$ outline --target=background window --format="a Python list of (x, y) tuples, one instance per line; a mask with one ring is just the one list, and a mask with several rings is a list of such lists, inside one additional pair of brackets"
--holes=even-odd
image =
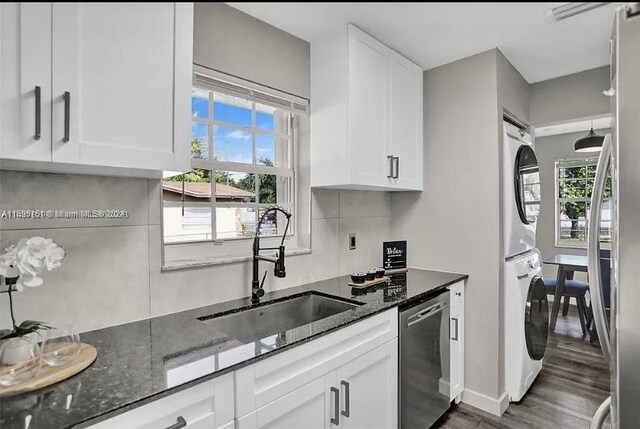
[[(290, 110), (261, 103), (250, 96), (244, 96), (234, 91), (227, 93), (214, 86), (194, 84), (192, 91), (192, 133), (191, 144), (192, 170), (188, 173), (164, 178), (162, 183), (163, 203), (163, 227), (165, 243), (171, 243), (248, 238), (253, 236), (258, 218), (269, 205), (278, 205), (293, 213), (294, 169), (292, 154), (294, 117)], [(274, 215), (263, 224), (261, 235), (282, 235), (286, 221), (282, 215)], [(293, 234), (293, 220), (288, 234)]]
[[(587, 234), (589, 226), (590, 206), (590, 201), (595, 178), (597, 159), (582, 159), (578, 160), (560, 160), (556, 162), (556, 245), (568, 247), (586, 247)], [(599, 227), (600, 233), (600, 242), (609, 244), (611, 240), (611, 178), (607, 177), (603, 196), (602, 217)]]

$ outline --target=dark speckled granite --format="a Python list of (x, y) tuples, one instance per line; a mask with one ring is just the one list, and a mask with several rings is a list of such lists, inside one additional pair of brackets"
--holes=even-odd
[[(355, 290), (348, 286), (348, 277), (336, 278), (266, 294), (259, 305), (312, 291), (362, 303), (355, 308), (292, 330), (272, 335), (255, 342), (244, 344), (215, 329), (214, 324), (198, 320), (198, 317), (237, 311), (252, 306), (249, 298), (226, 302), (196, 309), (81, 334), (82, 341), (94, 345), (98, 350), (98, 356), (93, 365), (83, 372), (62, 383), (33, 393), (0, 399), (0, 426), (4, 429), (25, 429), (25, 417), (32, 416), (29, 429), (83, 427), (176, 392), (288, 349), (349, 324), (396, 306), (402, 307), (428, 298), (441, 289), (467, 277), (467, 275), (412, 269), (406, 275), (396, 276), (392, 284), (379, 285), (367, 290)], [(198, 365), (188, 365), (198, 360)]]

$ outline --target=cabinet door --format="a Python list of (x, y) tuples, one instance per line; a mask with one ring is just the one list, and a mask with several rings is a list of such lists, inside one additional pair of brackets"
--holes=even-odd
[(350, 429), (370, 429), (379, 428), (384, 429), (397, 428), (398, 421), (398, 341), (394, 339), (350, 362), (337, 369), (337, 385), (341, 390), (340, 398), (341, 408), (340, 418), (342, 427)]
[(7, 159), (42, 161), (51, 161), (51, 3), (2, 3), (0, 7), (0, 158)]
[(396, 187), (402, 189), (423, 190), (423, 117), (422, 113), (423, 95), (422, 69), (397, 53), (392, 51), (390, 55), (389, 104), (389, 152), (394, 158), (394, 177), (393, 182)]
[(327, 429), (331, 427), (331, 419), (337, 411), (335, 407), (335, 400), (338, 393), (331, 390), (332, 383), (335, 379), (335, 372), (331, 372), (277, 399), (237, 420), (237, 429)]
[(388, 93), (387, 89), (389, 49), (353, 26), (349, 26), (348, 43), (348, 129), (350, 182), (357, 185), (388, 187), (389, 164), (387, 160), (388, 118)]
[(52, 61), (53, 85), (53, 161), (93, 165), (160, 170), (174, 168), (174, 155), (189, 146), (189, 88), (185, 86), (185, 77), (190, 87), (192, 62), (192, 4), (156, 3), (53, 3), (53, 57)]
[(450, 319), (450, 400), (454, 400), (462, 393), (464, 386), (464, 304), (462, 303), (451, 308)]

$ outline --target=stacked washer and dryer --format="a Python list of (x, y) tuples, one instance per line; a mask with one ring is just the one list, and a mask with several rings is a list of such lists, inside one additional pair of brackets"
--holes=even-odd
[(549, 321), (548, 302), (542, 277), (541, 258), (540, 252), (535, 246), (536, 223), (540, 208), (540, 183), (539, 168), (531, 137), (525, 129), (506, 119), (503, 123), (503, 176), (504, 240), (505, 257), (504, 274), (505, 297), (504, 308), (505, 362), (505, 387), (511, 402), (520, 401), (542, 368), (542, 362), (546, 349)]

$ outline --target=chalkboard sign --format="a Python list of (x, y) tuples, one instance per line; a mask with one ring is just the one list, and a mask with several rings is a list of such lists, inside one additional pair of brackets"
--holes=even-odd
[(383, 266), (385, 270), (392, 270), (406, 268), (407, 264), (406, 263), (406, 249), (407, 241), (394, 241), (390, 242), (383, 242)]

